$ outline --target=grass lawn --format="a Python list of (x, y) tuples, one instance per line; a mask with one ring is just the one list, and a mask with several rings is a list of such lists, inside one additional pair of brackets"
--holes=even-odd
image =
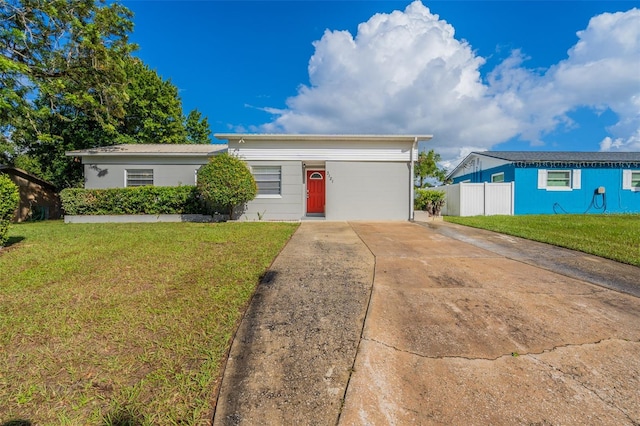
[(214, 392), (221, 372), (221, 364), (236, 325), (260, 277), (296, 229), (296, 224), (272, 223), (236, 223), (214, 224), (175, 223), (137, 224), (67, 224), (58, 221), (11, 225), (10, 245), (0, 251), (0, 424), (17, 419), (29, 424), (88, 425), (188, 425), (207, 424), (212, 413)]
[(486, 229), (568, 248), (629, 264), (640, 266), (640, 215), (524, 215), (520, 216), (507, 216), (445, 217), (446, 221), (474, 227)]

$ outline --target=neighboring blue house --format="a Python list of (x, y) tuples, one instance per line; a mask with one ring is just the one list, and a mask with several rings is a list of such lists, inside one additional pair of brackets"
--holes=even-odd
[(514, 214), (591, 213), (640, 213), (640, 152), (541, 152), (519, 151), (488, 151), (470, 153), (448, 176), (454, 183), (514, 182)]

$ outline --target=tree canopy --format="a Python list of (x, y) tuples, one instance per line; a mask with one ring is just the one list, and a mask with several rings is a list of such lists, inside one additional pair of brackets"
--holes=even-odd
[(185, 118), (177, 88), (168, 80), (164, 80), (140, 60), (130, 55), (137, 47), (129, 42), (128, 35), (133, 29), (132, 13), (122, 5), (102, 0), (0, 0), (0, 161), (23, 168), (53, 183), (60, 188), (80, 185), (82, 181), (82, 165), (65, 156), (65, 151), (125, 143), (210, 143), (208, 122), (196, 109)]
[(418, 188), (422, 188), (434, 186), (433, 183), (436, 182), (445, 183), (447, 171), (438, 165), (442, 158), (433, 149), (427, 152), (423, 151), (419, 153), (414, 168), (414, 174), (416, 179), (415, 186)]

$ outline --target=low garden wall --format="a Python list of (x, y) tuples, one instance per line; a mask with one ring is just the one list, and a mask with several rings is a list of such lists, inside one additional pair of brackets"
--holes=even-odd
[(147, 215), (143, 214), (139, 215), (133, 215), (124, 214), (120, 215), (64, 215), (64, 223), (143, 223), (166, 222), (196, 222), (200, 223), (217, 222), (221, 221), (225, 218), (221, 215), (215, 215), (217, 216), (198, 214), (169, 214)]

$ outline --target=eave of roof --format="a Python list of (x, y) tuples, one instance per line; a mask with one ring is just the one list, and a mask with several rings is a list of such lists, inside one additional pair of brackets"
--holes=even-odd
[(121, 155), (140, 156), (192, 156), (205, 156), (212, 155), (221, 151), (225, 151), (228, 148), (226, 144), (124, 144), (112, 146), (99, 147), (82, 150), (69, 151), (64, 154), (67, 156), (79, 157), (86, 156), (117, 156)]
[(6, 171), (7, 172), (13, 172), (14, 174), (36, 183), (44, 187), (47, 187), (55, 191), (57, 188), (53, 184), (34, 175), (24, 170), (11, 166), (4, 165), (0, 165), (0, 172)]
[(595, 164), (616, 163), (620, 164), (629, 163), (640, 163), (640, 152), (589, 152), (567, 151), (483, 151), (481, 152), (472, 152), (463, 159), (452, 171), (447, 174), (447, 178), (453, 176), (468, 160), (471, 156), (485, 156), (515, 163), (529, 164), (534, 165), (540, 163), (568, 163)]
[(621, 162), (619, 163), (640, 161), (640, 152), (589, 152), (567, 151), (487, 151), (483, 152), (474, 152), (474, 154), (515, 162), (579, 162), (600, 163)]
[(281, 141), (286, 142), (303, 141), (308, 142), (331, 141), (358, 142), (387, 141), (396, 142), (406, 142), (427, 141), (433, 138), (433, 135), (386, 135), (364, 134), (250, 134), (228, 133), (214, 135), (216, 139), (233, 141), (237, 140), (254, 141)]

